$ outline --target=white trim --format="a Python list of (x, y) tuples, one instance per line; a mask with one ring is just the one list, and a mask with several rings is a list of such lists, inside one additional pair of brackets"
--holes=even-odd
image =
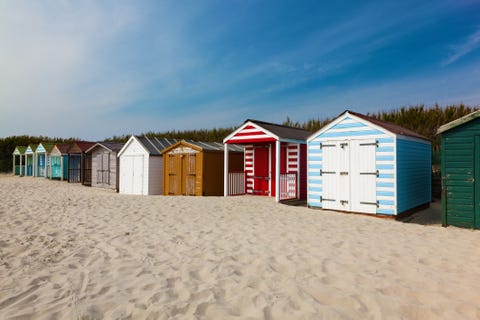
[(339, 123), (348, 117), (355, 119), (355, 120), (380, 131), (387, 135), (391, 136), (392, 137), (397, 135), (389, 131), (384, 128), (377, 125), (371, 122), (361, 118), (348, 112), (349, 111), (345, 111), (344, 113), (339, 116), (334, 120), (327, 125), (322, 128), (315, 133), (310, 136), (307, 140), (307, 142), (310, 142), (316, 138), (323, 133), (329, 130), (335, 125)]
[(275, 152), (275, 181), (276, 179), (275, 188), (275, 193), (276, 191), (275, 198), (276, 202), (280, 202), (280, 167), (281, 143), (278, 139), (275, 144), (276, 149)]
[(228, 144), (224, 144), (224, 197), (227, 197), (228, 195), (228, 187), (229, 183), (228, 178), (228, 165), (229, 167), (228, 158)]
[(113, 150), (112, 150), (101, 143), (99, 142), (97, 142), (97, 143), (85, 151), (85, 153), (89, 153), (90, 152), (95, 148), (98, 146), (100, 146), (107, 150), (108, 151), (113, 152)]
[(234, 131), (223, 140), (224, 145), (227, 141), (231, 140), (236, 134), (242, 131), (243, 131), (244, 128), (250, 125), (251, 126), (253, 126), (259, 130), (264, 132), (271, 137), (277, 139), (275, 140), (279, 140), (279, 137), (262, 127), (251, 121), (248, 121), (246, 122), (236, 130)]
[(147, 148), (139, 141), (135, 135), (132, 135), (122, 148), (117, 154), (117, 157), (119, 157), (127, 150), (129, 146), (132, 142), (134, 140), (136, 140), (138, 143), (144, 150), (148, 156), (151, 156), (151, 154)]

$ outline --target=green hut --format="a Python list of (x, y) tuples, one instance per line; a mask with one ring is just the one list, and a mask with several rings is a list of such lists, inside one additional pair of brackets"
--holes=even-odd
[(49, 160), (48, 154), (52, 149), (54, 145), (51, 143), (47, 143), (41, 142), (37, 147), (35, 151), (35, 176), (38, 177), (46, 177), (48, 164)]
[(12, 154), (13, 156), (13, 166), (12, 171), (14, 175), (23, 176), (25, 175), (25, 162), (26, 162), (25, 158), (25, 154), (27, 147), (25, 146), (17, 146)]
[(470, 228), (480, 229), (480, 110), (441, 126), (436, 133), (441, 134), (442, 182), (442, 222), (443, 226), (451, 225)]
[(35, 176), (35, 151), (37, 147), (37, 144), (30, 144), (27, 148), (25, 152), (26, 164), (26, 170), (25, 175), (28, 176)]

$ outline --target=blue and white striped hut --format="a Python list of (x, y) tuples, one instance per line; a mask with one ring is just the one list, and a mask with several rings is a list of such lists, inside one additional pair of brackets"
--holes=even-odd
[(428, 139), (408, 129), (351, 111), (345, 111), (333, 121), (311, 136), (308, 140), (308, 206), (326, 209), (382, 215), (398, 216), (429, 204), (431, 200), (431, 144)]

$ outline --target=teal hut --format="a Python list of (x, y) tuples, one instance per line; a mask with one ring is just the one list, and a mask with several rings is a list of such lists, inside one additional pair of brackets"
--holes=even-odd
[(26, 162), (25, 160), (26, 166), (26, 171), (25, 175), (28, 176), (35, 176), (35, 151), (37, 147), (37, 144), (32, 144), (27, 147), (25, 154)]
[(68, 177), (68, 151), (70, 147), (70, 144), (55, 144), (49, 153), (49, 165), (47, 169), (47, 178), (53, 179), (66, 180)]
[(472, 113), (442, 126), (438, 129), (437, 133), (441, 135), (442, 208), (442, 225), (445, 226), (451, 225), (461, 227), (480, 229), (480, 111), (476, 111)]
[(12, 154), (13, 156), (13, 166), (12, 171), (14, 175), (23, 176), (25, 175), (25, 154), (27, 147), (25, 146), (17, 146)]
[(48, 154), (52, 149), (54, 144), (50, 143), (45, 143), (41, 142), (37, 147), (35, 151), (35, 176), (38, 177), (46, 177), (48, 162), (49, 164), (49, 158)]

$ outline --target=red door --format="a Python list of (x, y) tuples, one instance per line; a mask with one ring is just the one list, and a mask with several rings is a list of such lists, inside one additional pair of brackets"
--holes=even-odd
[(269, 167), (268, 163), (269, 155), (269, 147), (255, 147), (254, 150), (254, 194), (263, 195), (269, 195), (268, 190), (269, 192), (269, 179), (270, 181), (269, 172)]

